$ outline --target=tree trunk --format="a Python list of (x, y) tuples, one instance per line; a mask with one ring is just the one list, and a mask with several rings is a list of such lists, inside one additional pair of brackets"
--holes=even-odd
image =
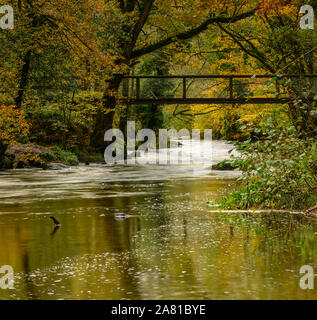
[(18, 93), (16, 98), (15, 101), (16, 106), (19, 108), (21, 107), (25, 90), (27, 84), (28, 76), (30, 68), (31, 56), (31, 50), (28, 50), (25, 55), (24, 59), (23, 60), (23, 65), (21, 73), (21, 77), (19, 87)]
[(90, 147), (99, 152), (103, 153), (107, 144), (104, 139), (105, 132), (113, 127), (113, 120), (115, 112), (117, 102), (116, 101), (116, 96), (118, 92), (119, 87), (122, 80), (122, 75), (115, 75), (110, 79), (108, 81), (108, 85), (103, 98), (103, 105), (104, 109), (110, 109), (110, 112), (106, 112), (102, 110), (98, 110), (96, 117), (94, 130), (91, 137), (90, 142)]
[(8, 146), (8, 145), (3, 143), (3, 142), (0, 141), (0, 169), (3, 168), (4, 164), (5, 153)]

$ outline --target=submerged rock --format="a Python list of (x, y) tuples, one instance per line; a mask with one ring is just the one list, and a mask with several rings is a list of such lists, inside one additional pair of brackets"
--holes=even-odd
[(229, 161), (223, 161), (217, 164), (213, 165), (212, 165), (211, 169), (214, 170), (228, 171), (232, 171), (238, 168), (237, 166), (233, 165), (233, 163)]
[(115, 215), (115, 219), (118, 220), (124, 220), (128, 218), (130, 216), (124, 213), (116, 213)]
[(47, 169), (50, 170), (63, 170), (71, 168), (72, 167), (59, 163), (49, 163)]

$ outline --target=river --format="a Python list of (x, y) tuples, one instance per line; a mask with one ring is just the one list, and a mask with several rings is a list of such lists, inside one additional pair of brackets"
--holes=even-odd
[[(317, 224), (312, 220), (295, 215), (267, 214), (260, 215), (211, 213), (206, 201), (216, 201), (236, 188), (236, 180), (239, 173), (231, 171), (211, 171), (210, 166), (170, 165), (143, 165), (117, 166), (99, 165), (83, 166), (56, 171), (28, 169), (0, 171), (0, 265), (11, 265), (14, 270), (14, 289), (0, 290), (0, 299), (317, 299), (317, 290), (300, 290), (299, 283), (301, 265), (314, 265), (317, 260)], [(213, 145), (213, 164), (227, 158), (230, 145), (217, 140)], [(63, 224), (57, 230), (49, 218), (51, 214)], [(125, 219), (118, 219), (118, 212), (130, 215)]]

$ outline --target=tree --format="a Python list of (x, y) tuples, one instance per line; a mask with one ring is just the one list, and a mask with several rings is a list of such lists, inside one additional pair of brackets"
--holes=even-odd
[(14, 142), (27, 136), (28, 132), (29, 132), (30, 126), (25, 119), (24, 112), (15, 106), (0, 106), (0, 167), (2, 167), (4, 158), (5, 152), (9, 144)]
[[(246, 23), (242, 21), (234, 25), (218, 24), (224, 35), (233, 43), (243, 52), (256, 61), (259, 67), (270, 73), (278, 75), (289, 74), (297, 75), (314, 74), (316, 67), (315, 61), (317, 33), (315, 30), (300, 30), (300, 6), (308, 1), (299, 0), (292, 2), (282, 0), (268, 1), (262, 0), (258, 14)], [(289, 103), (288, 108), (288, 113), (294, 124), (303, 135), (314, 136), (317, 131), (317, 120), (316, 103), (306, 98), (315, 96), (317, 85), (316, 80), (310, 80), (303, 78), (288, 78), (290, 79), (278, 81), (282, 87), (284, 87), (288, 94), (293, 98), (293, 102)]]
[[(95, 148), (101, 151), (104, 149), (103, 137), (105, 130), (113, 126), (113, 118), (116, 110), (118, 91), (120, 85), (124, 74), (128, 73), (131, 66), (135, 60), (140, 58), (145, 55), (156, 51), (177, 42), (189, 40), (207, 30), (210, 25), (221, 23), (233, 23), (254, 15), (256, 11), (256, 4), (247, 5), (247, 3), (239, 4), (235, 1), (218, 1), (184, 0), (180, 1), (160, 0), (139, 1), (133, 0), (117, 0), (115, 4), (119, 10), (120, 21), (125, 21), (119, 27), (116, 47), (117, 47), (120, 53), (116, 63), (119, 67), (120, 73), (110, 75), (107, 84), (104, 96), (104, 106), (111, 111), (106, 114), (101, 110), (97, 113), (95, 128), (91, 141), (91, 145)], [(120, 107), (120, 120), (118, 125), (123, 131), (128, 115), (128, 109)], [(167, 23), (164, 26), (162, 20)]]
[(50, 89), (65, 93), (70, 92), (76, 88), (81, 88), (92, 85), (92, 79), (97, 78), (101, 83), (104, 78), (102, 74), (107, 67), (113, 63), (110, 56), (106, 57), (101, 50), (101, 45), (96, 35), (99, 31), (97, 22), (102, 21), (104, 13), (100, 5), (103, 1), (84, 0), (79, 2), (74, 0), (54, 0), (50, 1), (44, 0), (37, 1), (31, 0), (12, 0), (8, 3), (14, 7), (15, 15), (15, 28), (0, 33), (0, 41), (4, 44), (0, 54), (0, 58), (2, 70), (0, 77), (3, 93), (8, 104), (14, 103), (20, 108), (27, 98), (27, 92), (39, 94)]

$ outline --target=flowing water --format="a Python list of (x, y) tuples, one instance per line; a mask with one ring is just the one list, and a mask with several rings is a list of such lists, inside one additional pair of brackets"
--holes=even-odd
[[(170, 165), (145, 165), (123, 166), (91, 165), (57, 171), (48, 171), (28, 169), (0, 172), (0, 265), (11, 265), (14, 270), (14, 289), (0, 290), (0, 299), (317, 299), (317, 290), (302, 290), (299, 286), (299, 270), (302, 265), (317, 265), (317, 224), (312, 220), (293, 215), (214, 214), (209, 212), (207, 201), (216, 201), (235, 188), (237, 172), (211, 171), (210, 166)], [(213, 142), (213, 164), (225, 158), (231, 146), (222, 142)], [(49, 219), (52, 214), (63, 226), (54, 229), (54, 223)], [(118, 212), (129, 215), (128, 219), (118, 219)]]

